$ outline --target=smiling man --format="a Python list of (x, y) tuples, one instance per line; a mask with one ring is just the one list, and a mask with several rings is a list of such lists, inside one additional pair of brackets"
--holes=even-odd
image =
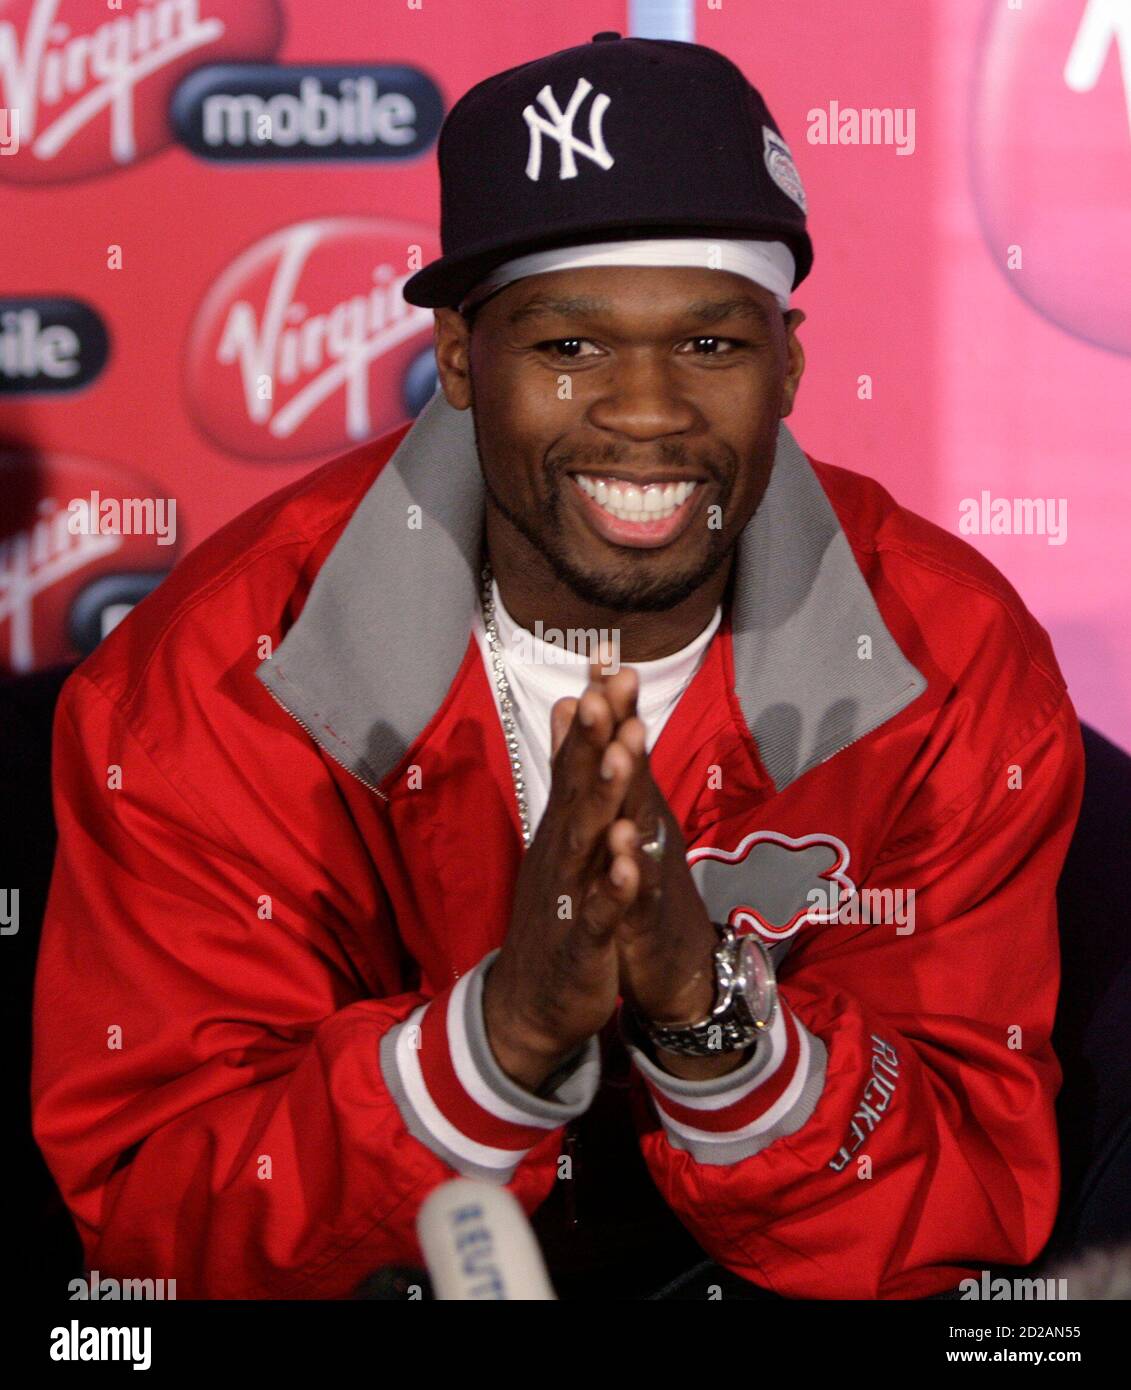
[[(626, 264), (525, 275), (464, 315), (438, 309), (437, 354), (445, 395), (458, 409), (472, 408), (489, 504), (487, 521), (489, 550), (510, 581), (515, 618), (533, 620), (546, 607), (620, 627), (636, 661), (665, 654), (700, 633), (723, 596), (730, 558), (769, 481), (780, 421), (791, 409), (805, 361), (795, 330), (805, 318), (797, 309), (782, 314), (769, 290), (728, 270), (630, 267), (639, 247), (660, 258), (674, 246), (671, 240), (658, 238), (605, 252), (600, 244), (583, 251), (582, 261), (620, 255)], [(684, 243), (691, 255), (739, 258), (741, 245), (707, 240)], [(533, 260), (569, 265), (580, 258), (573, 248)]]
[[(269, 498), (198, 547), (66, 683), (55, 727), (59, 849), (36, 988), (35, 1131), (100, 1272), (176, 1280), (183, 1297), (346, 1297), (373, 1269), (419, 1262), (414, 1219), (429, 1192), (459, 1173), (509, 1185), (533, 1218), (560, 1294), (571, 1297), (932, 1298), (985, 1267), (1027, 1263), (1039, 1254), (1057, 1210), (1056, 1061), (1050, 1043), (1059, 971), (1054, 890), (1080, 801), (1079, 729), (1046, 635), (1002, 577), (964, 543), (904, 510), (870, 479), (807, 458), (786, 426), (805, 365), (791, 295), (812, 265), (801, 182), (777, 126), (738, 68), (709, 48), (600, 34), (590, 43), (496, 75), (456, 103), (440, 138), (444, 255), (407, 281), (406, 299), (435, 309), (439, 388), (416, 420)], [(537, 638), (547, 631), (617, 634), (621, 669), (611, 674)]]
[[(782, 309), (765, 286), (731, 271), (632, 265), (633, 260), (722, 255), (776, 284), (771, 255), (758, 243), (654, 240), (574, 246), (503, 263), (456, 310), (437, 309), (437, 360), (445, 396), (458, 409), (471, 410), (486, 493), (485, 540), (494, 576), (485, 612), (499, 611), (509, 634), (560, 621), (565, 630), (618, 632), (619, 658), (636, 666), (621, 678), (596, 679), (575, 710), (580, 655), (568, 676), (535, 655), (511, 673), (525, 695), (512, 715), (522, 790), (533, 775), (539, 804), (523, 813), (527, 831), (564, 794), (560, 835), (544, 834), (532, 859), (545, 864), (528, 878), (550, 891), (541, 912), (521, 912), (483, 991), (488, 1041), (510, 1075), (533, 1087), (608, 1020), (619, 984), (650, 1019), (709, 1019), (719, 983), (710, 963), (719, 940), (681, 854), (664, 854), (663, 917), (641, 930), (645, 899), (660, 892), (637, 842), (649, 843), (648, 826), (667, 821), (673, 849), (681, 834), (649, 772), (647, 751), (688, 684), (720, 622), (736, 545), (769, 484), (781, 418), (790, 412), (805, 360), (795, 332), (804, 315)], [(572, 838), (580, 835), (586, 868), (603, 862), (625, 908), (618, 975), (614, 906), (582, 879), (571, 885), (582, 920), (555, 934), (552, 921)], [(564, 935), (573, 953), (599, 917), (597, 973), (581, 975), (576, 1027), (561, 1004), (570, 987), (556, 956), (543, 956), (546, 939)], [(667, 1070), (690, 1079), (724, 1075), (746, 1059), (746, 1050), (705, 1046), (701, 1057), (666, 1056)], [(580, 754), (590, 785), (572, 785), (568, 747), (549, 784), (550, 761), (577, 712), (593, 747)], [(561, 1038), (532, 1009), (543, 996), (566, 1028)], [(534, 968), (523, 969), (520, 944), (527, 935)], [(512, 1050), (527, 1023), (533, 1042)], [(564, 693), (549, 747), (557, 692)], [(592, 820), (575, 803), (592, 797)], [(788, 248), (776, 242), (776, 256), (792, 263)]]

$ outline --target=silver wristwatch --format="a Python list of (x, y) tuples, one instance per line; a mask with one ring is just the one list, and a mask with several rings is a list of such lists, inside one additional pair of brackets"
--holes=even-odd
[(699, 1022), (682, 1026), (666, 1026), (636, 1015), (638, 1023), (656, 1048), (687, 1056), (714, 1056), (750, 1047), (771, 1026), (777, 1003), (777, 986), (774, 968), (767, 949), (755, 935), (738, 937), (732, 926), (715, 923), (721, 938), (714, 952), (716, 979), (715, 1003), (709, 1015)]

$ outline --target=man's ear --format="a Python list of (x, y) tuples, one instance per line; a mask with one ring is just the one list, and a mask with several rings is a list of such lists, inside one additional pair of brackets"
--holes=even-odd
[(799, 309), (791, 309), (782, 315), (786, 333), (787, 368), (783, 386), (781, 418), (785, 418), (792, 412), (796, 395), (805, 367), (805, 356), (803, 347), (797, 335), (797, 331), (807, 316)]
[(461, 314), (453, 308), (438, 308), (434, 311), (434, 350), (441, 387), (449, 403), (456, 409), (468, 409), (472, 404), (470, 374), (470, 326)]

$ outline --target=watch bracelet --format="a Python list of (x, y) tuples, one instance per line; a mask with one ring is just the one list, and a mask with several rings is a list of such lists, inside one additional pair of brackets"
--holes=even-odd
[[(750, 1048), (761, 1035), (762, 1029), (741, 1023), (734, 1015), (733, 1009), (736, 962), (740, 941), (732, 926), (712, 923), (721, 936), (713, 952), (716, 977), (716, 996), (710, 1013), (702, 1020), (690, 1025), (669, 1026), (653, 1022), (634, 1009), (632, 1013), (637, 1028), (653, 1047), (677, 1055), (692, 1057), (716, 1057)], [(724, 1017), (716, 1016), (721, 1011)]]

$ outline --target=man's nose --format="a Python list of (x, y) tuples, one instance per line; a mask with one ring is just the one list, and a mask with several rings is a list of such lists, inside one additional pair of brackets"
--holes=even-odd
[(678, 369), (665, 354), (640, 354), (622, 357), (602, 375), (601, 389), (588, 410), (589, 422), (597, 428), (630, 438), (645, 440), (687, 432), (695, 428), (699, 420), (699, 412), (678, 381)]

